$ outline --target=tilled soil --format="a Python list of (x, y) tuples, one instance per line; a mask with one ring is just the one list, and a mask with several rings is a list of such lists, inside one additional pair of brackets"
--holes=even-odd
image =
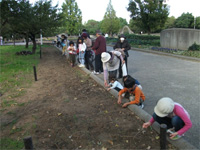
[(142, 126), (143, 122), (131, 111), (123, 108), (117, 104), (117, 99), (99, 85), (79, 68), (77, 66), (72, 68), (67, 61), (56, 48), (52, 47), (43, 48), (43, 53), (41, 61), (37, 68), (38, 81), (33, 83), (30, 88), (26, 89), (26, 95), (14, 99), (18, 102), (25, 102), (25, 106), (14, 106), (9, 108), (1, 114), (1, 137), (8, 137), (20, 140), (29, 135), (32, 136), (33, 140), (34, 148), (39, 149), (120, 149), (159, 149), (159, 137), (152, 129), (142, 130)]

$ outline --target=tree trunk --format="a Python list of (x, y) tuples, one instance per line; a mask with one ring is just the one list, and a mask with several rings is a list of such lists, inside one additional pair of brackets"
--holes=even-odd
[(29, 40), (28, 33), (25, 38), (26, 42), (26, 44), (25, 48), (28, 48), (29, 44), (28, 46)]
[(31, 39), (33, 43), (32, 52), (34, 55), (36, 51), (36, 42), (35, 35), (32, 34), (32, 35)]

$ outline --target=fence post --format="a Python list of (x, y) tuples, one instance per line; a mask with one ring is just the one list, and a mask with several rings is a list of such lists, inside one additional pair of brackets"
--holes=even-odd
[(36, 68), (37, 67), (33, 66), (34, 73), (35, 81), (37, 81), (37, 77)]
[(40, 60), (42, 57), (42, 52), (41, 43), (40, 46)]
[(32, 138), (33, 137), (29, 136), (27, 137), (26, 137), (23, 139), (25, 148), (25, 150), (33, 150), (33, 147)]
[(166, 150), (167, 149), (166, 144), (166, 135), (167, 125), (165, 124), (161, 124), (160, 127), (160, 149), (162, 150)]

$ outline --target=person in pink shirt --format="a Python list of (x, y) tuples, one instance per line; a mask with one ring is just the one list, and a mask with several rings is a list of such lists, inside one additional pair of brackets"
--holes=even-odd
[(152, 118), (147, 122), (143, 124), (143, 128), (147, 128), (148, 127), (154, 123), (154, 121), (156, 121), (160, 124), (166, 124), (168, 130), (166, 131), (170, 133), (170, 139), (175, 140), (176, 140), (182, 137), (185, 132), (189, 130), (192, 126), (192, 121), (191, 123), (190, 117), (187, 111), (178, 103), (174, 102), (171, 98), (165, 97), (159, 100), (154, 108), (154, 112)]

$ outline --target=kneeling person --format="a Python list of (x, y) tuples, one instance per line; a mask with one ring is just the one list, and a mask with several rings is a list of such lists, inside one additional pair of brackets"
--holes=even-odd
[(127, 102), (122, 105), (122, 107), (126, 107), (131, 104), (135, 104), (141, 107), (142, 109), (144, 105), (142, 103), (144, 102), (145, 98), (145, 96), (141, 89), (139, 88), (135, 82), (136, 81), (132, 79), (134, 78), (127, 78), (124, 82), (124, 87), (119, 93), (118, 100), (118, 104), (121, 104), (122, 98), (122, 94), (127, 92), (133, 95), (134, 95), (134, 97), (133, 101)]

